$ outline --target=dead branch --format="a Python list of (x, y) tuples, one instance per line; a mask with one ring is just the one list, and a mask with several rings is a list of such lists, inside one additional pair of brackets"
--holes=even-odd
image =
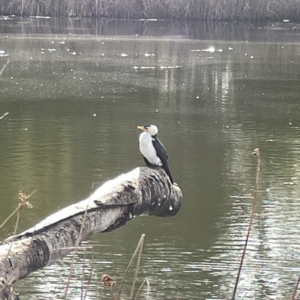
[(167, 217), (176, 215), (180, 208), (183, 194), (177, 185), (172, 185), (163, 169), (152, 169), (142, 166), (105, 183), (92, 194), (89, 198), (72, 205), (50, 216), (32, 228), (22, 233), (4, 240), (0, 246), (0, 276), (10, 285), (27, 276), (32, 272), (59, 260), (76, 248), (76, 246), (93, 234), (100, 232), (108, 232), (124, 225), (135, 217), (143, 215)]

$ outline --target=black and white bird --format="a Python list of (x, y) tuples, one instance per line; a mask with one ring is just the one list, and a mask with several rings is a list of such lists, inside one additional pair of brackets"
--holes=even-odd
[(164, 146), (157, 137), (158, 133), (158, 128), (154, 125), (142, 125), (137, 127), (145, 132), (140, 134), (139, 141), (139, 148), (142, 155), (147, 166), (151, 168), (162, 167), (166, 172), (172, 184), (174, 183), (168, 164), (168, 155), (166, 150)]

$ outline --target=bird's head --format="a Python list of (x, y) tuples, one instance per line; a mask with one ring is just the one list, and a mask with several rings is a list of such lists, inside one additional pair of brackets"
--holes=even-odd
[(146, 132), (152, 136), (156, 136), (158, 133), (158, 129), (156, 125), (145, 125), (141, 126), (138, 126), (138, 129), (142, 130)]

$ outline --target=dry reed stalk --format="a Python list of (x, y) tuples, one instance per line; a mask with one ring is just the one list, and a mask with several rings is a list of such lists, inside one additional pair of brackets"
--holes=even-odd
[[(0, 228), (4, 226), (9, 219), (16, 213), (17, 213), (17, 215), (11, 225), (9, 229), (6, 231), (4, 240), (11, 230), (14, 225), (15, 227), (14, 233), (15, 235), (18, 226), (18, 222), (20, 217), (20, 213), (22, 209), (25, 205), (29, 207), (30, 208), (32, 208), (32, 204), (27, 200), (38, 190), (36, 190), (29, 194), (22, 193), (22, 191), (19, 192), (19, 202), (18, 206), (13, 212), (0, 226)], [(4, 288), (6, 288), (8, 282), (7, 280), (0, 290), (0, 294)], [(8, 248), (7, 257), (8, 258), (12, 245), (11, 243), (9, 250)], [(8, 114), (7, 112), (4, 116)]]
[[(85, 273), (85, 267), (84, 269), (85, 264), (83, 265), (82, 282), (82, 291), (81, 298), (79, 299), (84, 300), (85, 300), (87, 296), (88, 291), (90, 286), (91, 281), (93, 272), (94, 261), (93, 248), (92, 249), (92, 261), (91, 266), (92, 266), (90, 270), (88, 280), (87, 285), (85, 289), (83, 289), (84, 285)], [(83, 293), (84, 290), (84, 295)]]
[[(64, 291), (64, 295), (63, 299), (65, 300), (67, 297), (68, 290), (70, 285), (70, 282), (73, 271), (75, 259), (75, 255), (77, 254), (79, 248), (82, 235), (83, 229), (87, 214), (88, 204), (89, 206), (89, 201), (88, 201), (85, 212), (83, 217), (81, 226), (79, 234), (77, 239), (75, 243), (75, 250), (74, 250), (69, 274), (66, 286)], [(94, 182), (92, 185), (91, 191), (92, 191), (94, 187)], [(92, 194), (93, 193), (90, 193), (90, 197)]]
[(144, 239), (145, 235), (142, 235), (141, 240), (140, 246), (139, 249), (139, 254), (137, 259), (137, 263), (134, 275), (133, 282), (131, 290), (131, 293), (129, 298), (132, 299), (135, 287), (136, 279), (137, 281), (137, 276), (139, 269), (142, 253), (144, 243)]
[[(134, 259), (138, 252), (140, 252), (140, 257), (142, 250), (143, 246), (145, 237), (145, 233), (144, 235), (143, 233), (138, 244), (130, 261), (126, 269), (123, 277), (121, 283), (120, 287), (116, 300), (120, 300), (121, 298), (120, 299), (122, 292), (123, 288), (126, 277), (129, 271)], [(137, 274), (139, 267), (139, 261), (141, 260), (138, 260), (135, 274)], [(135, 282), (134, 280), (133, 285), (134, 283), (133, 287), (134, 289)], [(136, 281), (136, 277), (135, 275), (135, 279)]]
[(292, 296), (292, 300), (295, 300), (299, 298), (298, 296), (297, 298), (297, 292), (300, 282), (300, 277), (299, 277), (296, 285)]
[[(140, 286), (134, 298), (134, 300), (137, 300), (140, 293), (142, 289), (145, 284), (146, 282), (147, 284), (147, 291), (146, 300), (150, 299), (149, 298), (149, 296), (150, 284), (148, 280), (144, 280), (144, 281)], [(132, 296), (129, 298), (132, 299)]]
[(249, 239), (252, 227), (255, 211), (257, 199), (258, 186), (259, 182), (260, 166), (260, 151), (257, 147), (252, 154), (257, 158), (257, 166), (256, 177), (254, 194), (253, 199), (252, 208), (248, 230), (241, 259), (240, 263), (233, 293), (232, 300), (234, 300), (236, 295), (238, 283), (239, 283), (240, 274), (242, 269), (244, 259), (246, 252)]
[[(5, 238), (4, 236), (4, 240), (8, 234), (13, 226), (15, 226), (14, 233), (15, 235), (17, 229), (21, 211), (24, 206), (31, 208), (33, 207), (31, 203), (27, 200), (38, 190), (34, 190), (31, 194), (27, 194), (22, 192), (21, 190), (19, 193), (19, 202), (17, 207), (5, 220), (0, 226), (1, 229), (8, 221), (8, 220), (16, 214), (17, 214), (12, 224), (6, 233)], [(1, 117), (2, 118), (8, 114), (8, 112)]]

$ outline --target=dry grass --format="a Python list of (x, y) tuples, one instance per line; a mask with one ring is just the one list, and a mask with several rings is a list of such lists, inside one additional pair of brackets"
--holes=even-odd
[[(31, 203), (30, 204), (29, 199), (36, 191), (36, 190), (29, 194), (23, 193), (21, 190), (19, 193), (19, 202), (17, 207), (6, 219), (0, 226), (1, 229), (13, 216), (15, 216), (14, 220), (5, 235), (4, 239), (6, 238), (9, 233), (10, 233), (12, 228), (14, 227), (13, 235), (14, 234), (15, 235), (17, 230), (21, 212), (24, 206), (28, 206), (26, 207), (31, 208), (33, 207)], [(2, 118), (8, 114), (9, 113), (5, 113), (1, 118)]]
[(241, 1), (233, 0), (2, 0), (0, 4), (0, 15), (9, 15), (30, 16), (34, 15), (45, 16), (70, 16), (93, 17), (124, 18), (146, 18), (169, 19), (208, 20), (281, 20), (285, 19), (298, 20), (300, 15), (300, 0), (245, 0)]

